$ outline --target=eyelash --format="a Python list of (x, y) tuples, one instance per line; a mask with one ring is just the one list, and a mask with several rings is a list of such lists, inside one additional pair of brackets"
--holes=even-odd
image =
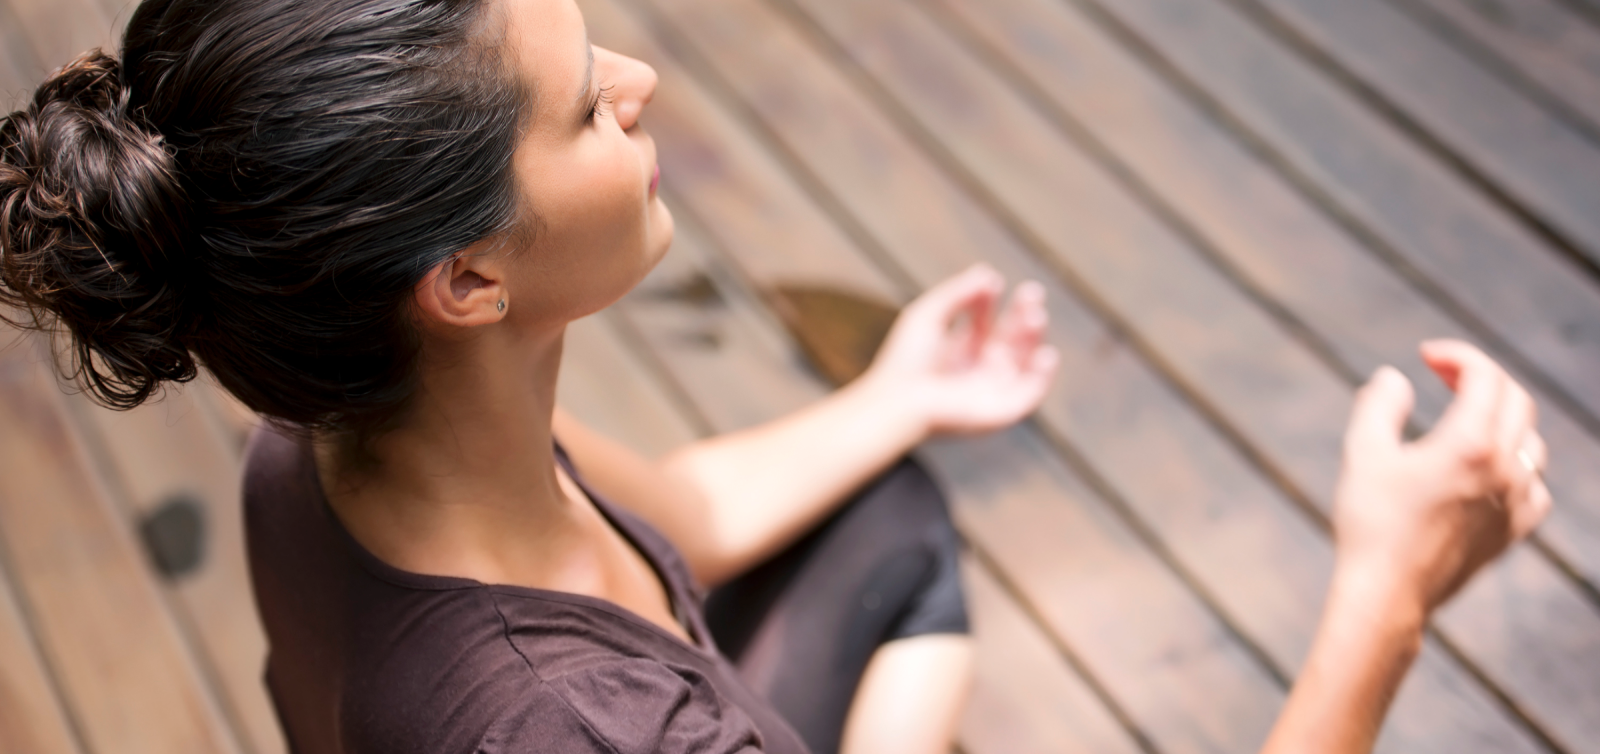
[(599, 88), (590, 106), (587, 118), (590, 122), (594, 119), (596, 115), (608, 112), (613, 100), (612, 91), (612, 87), (608, 85)]

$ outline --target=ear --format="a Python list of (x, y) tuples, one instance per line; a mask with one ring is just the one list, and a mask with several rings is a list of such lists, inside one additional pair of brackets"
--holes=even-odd
[(415, 301), (424, 321), (459, 327), (469, 327), (499, 322), (505, 315), (498, 302), (508, 301), (504, 277), (503, 254), (478, 254), (476, 249), (469, 249), (442, 262), (431, 271), (415, 288)]

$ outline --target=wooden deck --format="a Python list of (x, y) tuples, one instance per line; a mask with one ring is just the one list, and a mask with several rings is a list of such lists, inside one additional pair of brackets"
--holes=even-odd
[[(645, 120), (660, 146), (664, 190), (680, 227), (673, 253), (635, 296), (572, 329), (562, 401), (593, 424), (647, 452), (772, 417), (824, 391), (774, 311), (776, 287), (817, 284), (895, 303), (977, 260), (1046, 283), (1065, 369), (1037, 419), (994, 438), (930, 444), (922, 453), (952, 490), (971, 553), (968, 573), (981, 655), (979, 681), (959, 745), (968, 754), (1048, 752), (1250, 752), (1263, 738), (1307, 649), (1332, 561), (1327, 516), (1345, 413), (1357, 384), (1381, 362), (1399, 365), (1419, 387), (1419, 429), (1437, 417), (1449, 397), (1414, 356), (1419, 339), (1462, 336), (1488, 347), (1536, 391), (1554, 461), (1548, 478), (1561, 506), (1533, 539), (1486, 573), (1438, 617), (1381, 738), (1382, 752), (1600, 753), (1600, 0), (581, 0), (594, 41), (649, 61), (663, 80)], [(258, 680), (263, 646), (245, 580), (235, 486), (245, 417), (204, 384), (130, 413), (109, 413), (57, 388), (34, 341), (0, 352), (0, 752), (281, 753), (284, 747)], [(49, 67), (110, 38), (122, 0), (0, 0), (0, 92), (10, 104)], [(187, 500), (202, 513), (206, 547), (197, 570), (171, 578), (158, 574), (140, 533), (152, 516)]]

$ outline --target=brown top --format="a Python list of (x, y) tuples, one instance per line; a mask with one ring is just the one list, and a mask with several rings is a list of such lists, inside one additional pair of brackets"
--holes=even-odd
[(614, 603), (576, 594), (407, 572), (389, 566), (356, 542), (333, 515), (321, 488), (309, 442), (263, 429), (250, 440), (244, 487), (248, 549), (255, 594), (270, 644), (265, 678), (293, 754), (415, 754), (563, 752), (623, 754), (713, 752), (804, 754), (804, 744), (770, 706), (744, 685), (711, 643), (687, 567), (671, 544), (650, 526), (587, 489), (558, 446), (558, 459), (606, 517), (654, 568), (695, 644), (691, 645)]

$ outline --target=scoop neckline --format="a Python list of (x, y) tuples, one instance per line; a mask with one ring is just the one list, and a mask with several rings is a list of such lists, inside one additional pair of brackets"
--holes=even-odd
[(399, 587), (424, 591), (445, 591), (475, 589), (584, 607), (639, 625), (678, 645), (706, 656), (715, 652), (701, 623), (694, 620), (687, 598), (667, 575), (666, 568), (647, 547), (642, 545), (631, 524), (616, 517), (612, 503), (597, 495), (579, 475), (564, 448), (555, 440), (554, 453), (557, 464), (588, 498), (606, 521), (649, 566), (668, 597), (670, 611), (689, 636), (688, 641), (618, 603), (591, 595), (513, 584), (489, 583), (468, 577), (421, 573), (400, 568), (385, 561), (367, 548), (346, 528), (329, 502), (316, 467), (314, 453), (309, 443), (299, 441), (301, 456), (316, 495), (317, 508), (365, 570), (374, 577)]

